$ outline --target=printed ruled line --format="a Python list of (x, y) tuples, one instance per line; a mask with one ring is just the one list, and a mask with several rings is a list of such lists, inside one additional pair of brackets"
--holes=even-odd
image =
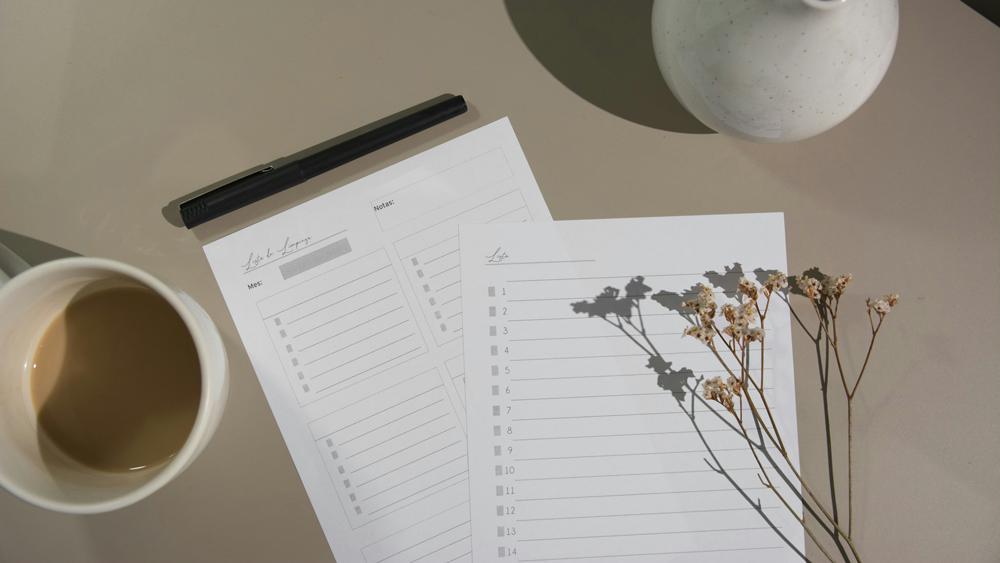
[(454, 558), (450, 559), (444, 563), (452, 563), (467, 556), (471, 556), (471, 550), (470, 550)]
[(461, 310), (448, 316), (446, 319), (449, 320), (458, 316), (462, 314), (462, 312)]
[[(518, 542), (557, 541), (569, 540), (592, 539), (627, 537), (652, 536), (662, 535), (685, 534), (712, 533), (723, 532), (765, 530), (774, 530), (775, 527), (767, 526), (759, 526), (755, 527), (749, 527), (695, 530), (681, 530), (657, 532), (644, 532), (613, 534), (608, 534), (585, 536), (571, 536), (544, 538), (520, 538)], [(775, 526), (779, 529), (784, 528), (781, 526)]]
[[(705, 453), (705, 448), (700, 449), (652, 452), (623, 453), (611, 454), (599, 454), (568, 456), (540, 457), (534, 458), (517, 458), (514, 460), (518, 462), (531, 461), (545, 461), (571, 459), (586, 459), (597, 458), (620, 457), (645, 456), (656, 455), (668, 455), (692, 453)], [(743, 451), (747, 448), (746, 447), (724, 448), (712, 448), (712, 452), (737, 451)]]
[(780, 546), (716, 549), (677, 551), (652, 552), (648, 553), (635, 553), (581, 556), (526, 559), (518, 559), (519, 561), (526, 562), (557, 561), (564, 560), (594, 559), (629, 557), (641, 557), (665, 555), (707, 553), (719, 553), (728, 552), (785, 549), (785, 545), (778, 545)]
[[(460, 251), (456, 248), (438, 256), (434, 258), (426, 260), (422, 263), (425, 265), (430, 264), (445, 257)], [(448, 270), (453, 269), (452, 267)], [(457, 267), (459, 266), (454, 266)], [(435, 276), (430, 276), (433, 277)]]
[(374, 514), (395, 504), (401, 502), (435, 487), (444, 483), (454, 478), (468, 473), (467, 469), (450, 476), (411, 494), (376, 509), (370, 511), (369, 514)]
[(439, 384), (435, 386), (382, 409), (350, 423), (330, 432), (330, 434), (334, 434), (356, 425), (362, 423), (371, 418), (377, 416), (417, 398), (432, 392), (443, 386)]
[[(415, 351), (420, 350), (421, 347), (419, 345), (394, 357), (379, 363), (373, 366), (339, 381), (328, 385), (317, 390), (317, 393), (321, 393), (340, 384), (348, 381), (374, 369), (403, 357)], [(388, 368), (361, 380), (363, 381), (387, 371), (392, 368)], [(341, 390), (348, 388), (354, 385), (354, 384), (343, 387)]]
[(469, 520), (466, 521), (440, 532), (417, 543), (411, 545), (405, 548), (380, 559), (375, 563), (381, 563), (396, 556), (437, 538), (464, 525), (469, 524)]
[(409, 322), (408, 317), (401, 321), (388, 327), (382, 329), (377, 332), (367, 335), (351, 343), (317, 357), (305, 363), (306, 366), (311, 365), (317, 362), (361, 343), (369, 341), (376, 336), (386, 332)]
[[(679, 494), (705, 493), (724, 492), (734, 492), (734, 487), (725, 487), (727, 488), (713, 489), (683, 490), (679, 491), (649, 491), (630, 493), (607, 494), (593, 495), (585, 495), (558, 497), (522, 498), (517, 498), (518, 502), (548, 501), (571, 500), (597, 498), (631, 497), (636, 496), (668, 495)], [(737, 487), (742, 491), (764, 490), (768, 488), (764, 486), (759, 486), (755, 487)]]
[(355, 309), (347, 312), (333, 319), (323, 322), (292, 337), (296, 338), (339, 320), (354, 313), (399, 294), (396, 291)]
[(456, 508), (466, 505), (466, 500), (459, 503), (427, 516), (419, 521), (378, 539), (368, 544), (364, 545), (361, 549), (362, 551), (389, 538), (399, 534), (433, 518)]
[[(467, 481), (467, 479), (462, 479), (452, 484), (448, 485), (437, 491), (434, 491), (422, 497), (416, 499), (410, 502), (400, 506), (393, 510), (380, 516), (371, 519), (361, 525), (361, 527), (366, 526), (372, 523), (404, 509), (425, 499), (447, 490), (453, 487), (461, 485)], [(463, 491), (466, 496), (468, 493), (468, 489), (466, 486)]]
[(607, 394), (576, 396), (565, 396), (535, 397), (513, 398), (510, 401), (532, 401), (555, 400), (570, 400), (583, 399), (606, 398), (631, 397), (640, 396), (664, 396), (663, 390), (655, 392), (639, 393)]
[(460, 280), (457, 280), (453, 282), (441, 287), (436, 290), (436, 292), (441, 292), (447, 289), (460, 283)]
[[(526, 338), (522, 338), (510, 339), (511, 342), (528, 341), (540, 341), (563, 340), (590, 339), (619, 338), (625, 338), (629, 335), (619, 334), (607, 334), (609, 335), (586, 336), (574, 336), (552, 337)], [(657, 336), (680, 335), (684, 332), (663, 332), (661, 333), (648, 333), (647, 336)]]
[[(408, 382), (414, 379), (435, 371), (436, 371), (435, 367), (415, 374), (395, 382), (374, 392), (364, 396), (354, 401), (353, 404), (359, 404), (371, 398), (381, 394), (388, 390)], [(309, 425), (313, 423), (333, 415), (337, 414), (337, 411), (332, 411), (317, 417), (309, 421)]]
[[(453, 239), (459, 238), (458, 234), (438, 241), (424, 248), (409, 255), (405, 256), (405, 258), (410, 258), (418, 255), (430, 249), (445, 243)], [(403, 238), (399, 240), (404, 240)]]
[[(390, 314), (403, 309), (403, 306), (399, 306), (395, 308), (383, 313), (365, 320), (360, 323), (317, 341), (304, 347), (298, 348), (299, 351), (305, 351), (321, 343), (351, 331), (364, 325)], [(394, 293), (381, 299), (384, 299), (398, 294)], [(296, 338), (302, 334), (292, 337)]]
[(591, 263), (597, 261), (594, 259), (573, 259), (569, 260), (554, 260), (532, 261), (510, 262), (496, 262), (484, 263), (483, 266), (498, 266), (521, 265), (559, 264), (576, 263)]
[(387, 488), (372, 494), (361, 499), (365, 501), (410, 482), (457, 461), (466, 458), (466, 453), (421, 472), (418, 474), (397, 483)]
[(357, 487), (362, 487), (390, 474), (402, 468), (422, 460), (439, 453), (453, 446), (461, 443), (458, 439), (438, 449), (421, 456), (417, 458), (404, 463), (367, 480), (358, 484)]
[[(383, 428), (421, 411), (443, 402), (445, 398), (442, 398), (428, 405), (426, 405), (376, 427), (356, 436), (341, 442), (341, 447), (359, 438)], [(321, 439), (330, 435), (333, 433), (322, 436)]]
[(451, 303), (461, 298), (461, 297), (460, 293), (459, 295), (455, 297), (441, 303), (441, 306), (443, 306)]
[(507, 212), (506, 212), (487, 221), (486, 222), (487, 224), (492, 223), (517, 212), (526, 209), (525, 204), (515, 209)]
[[(582, 415), (566, 416), (546, 417), (524, 418), (514, 418), (510, 420), (517, 422), (530, 421), (559, 420), (614, 417), (633, 416), (668, 415), (682, 415), (689, 418), (689, 413), (685, 412), (665, 411), (655, 411), (651, 412), (620, 413), (593, 415)], [(699, 410), (695, 412), (718, 412), (714, 410)], [(772, 407), (771, 412), (778, 412), (778, 407)]]
[(318, 313), (363, 294), (389, 282), (393, 281), (392, 277), (367, 287), (355, 293), (324, 306), (318, 308), (297, 318), (288, 321), (289, 325), (310, 317)]
[(391, 437), (381, 441), (375, 444), (353, 453), (345, 458), (348, 460), (358, 455), (360, 455), (368, 451), (416, 430), (443, 418), (449, 416), (449, 413), (445, 413), (401, 432)]
[[(649, 357), (648, 353), (627, 353), (623, 354), (612, 354), (584, 356), (563, 356), (549, 357), (527, 358), (516, 358), (509, 360), (515, 362), (537, 361), (560, 360), (580, 360), (606, 358), (627, 357)], [(679, 355), (694, 355), (713, 354), (712, 350), (699, 350), (697, 351), (677, 351), (667, 352), (661, 355), (668, 357)], [(771, 350), (766, 348), (765, 351)]]
[[(595, 280), (600, 279), (615, 279), (630, 280), (635, 276), (629, 275), (613, 275), (611, 276), (572, 277), (552, 278), (521, 279), (507, 280), (508, 283), (540, 282), (557, 281)], [(646, 279), (660, 277), (672, 277), (695, 276), (700, 277), (704, 276), (704, 272), (700, 273), (684, 273), (644, 275), (643, 278)]]
[[(682, 470), (630, 473), (621, 473), (590, 475), (570, 475), (546, 477), (524, 478), (518, 478), (514, 479), (515, 482), (532, 481), (596, 478), (610, 478), (633, 477), (675, 474), (706, 473), (714, 473), (717, 471), (711, 467), (704, 469)], [(725, 468), (725, 472), (745, 471), (747, 470), (758, 471), (760, 468), (756, 467), (732, 468)]]
[(355, 468), (354, 471), (358, 472), (369, 467), (417, 446), (428, 441), (438, 437), (454, 429), (454, 425), (432, 435), (412, 443), (404, 447), (389, 454), (385, 455), (362, 466)]
[(679, 430), (671, 431), (649, 432), (610, 434), (575, 436), (551, 436), (545, 437), (515, 438), (511, 441), (544, 441), (549, 440), (582, 439), (611, 438), (624, 437), (662, 435), (724, 432), (731, 432), (732, 428), (726, 428), (707, 430)]
[[(644, 376), (647, 377), (656, 376), (655, 372), (647, 371), (648, 372), (634, 373), (612, 374), (580, 375), (556, 376), (542, 377), (511, 378), (511, 381), (538, 381), (568, 379), (601, 378), (628, 377)], [(717, 369), (713, 370), (698, 370), (697, 374), (718, 373), (727, 373), (726, 369)], [(764, 371), (771, 371), (773, 367), (765, 367)], [(758, 367), (756, 371), (760, 371)]]
[(320, 243), (347, 232), (347, 230), (345, 229), (317, 240), (305, 246), (298, 248), (272, 260), (258, 265), (244, 271), (244, 275), (261, 268), (279, 261), (300, 251), (311, 248)]
[(748, 511), (762, 511), (783, 508), (779, 505), (772, 505), (770, 506), (763, 506), (759, 508), (754, 506), (748, 507), (721, 508), (715, 509), (704, 509), (665, 511), (633, 513), (589, 515), (556, 516), (550, 517), (522, 518), (516, 519), (517, 522), (565, 520), (608, 518), (631, 517), (641, 517), (667, 515), (699, 513), (731, 512)]
[(431, 556), (447, 548), (464, 541), (470, 540), (470, 536), (465, 536), (465, 537), (458, 539), (430, 552), (412, 560), (411, 563), (416, 563), (416, 562)]
[[(547, 321), (566, 320), (591, 320), (594, 318), (581, 314), (563, 317), (524, 318), (516, 319), (511, 319), (507, 322)], [(679, 316), (679, 312), (665, 312), (663, 313), (644, 313), (642, 317), (646, 318), (660, 316)]]
[(281, 314), (301, 305), (346, 286), (350, 284), (370, 276), (383, 270), (390, 267), (392, 264), (387, 264), (379, 268), (366, 273), (360, 276), (317, 294), (313, 295), (306, 299), (277, 312), (264, 317), (265, 320)]
[[(555, 297), (549, 297), (506, 299), (510, 302), (531, 302), (552, 301), (596, 299), (598, 302), (607, 300), (609, 298), (591, 296)], [(689, 297), (699, 295), (701, 292), (683, 291), (672, 294), (679, 297)], [(617, 298), (644, 298), (647, 294), (628, 294), (615, 297)], [(724, 295), (727, 291), (720, 289), (711, 292), (717, 295)]]
[(444, 218), (439, 221), (421, 229), (408, 234), (407, 239), (418, 234), (452, 220), (460, 216), (491, 203), (518, 191), (517, 188), (504, 193), (491, 199), (471, 207), (465, 209), (451, 216)]
[(392, 341), (384, 345), (344, 362), (328, 369), (310, 376), (311, 380), (321, 376), (336, 370), (347, 365), (384, 349), (415, 336), (415, 333), (411, 333), (407, 335)]

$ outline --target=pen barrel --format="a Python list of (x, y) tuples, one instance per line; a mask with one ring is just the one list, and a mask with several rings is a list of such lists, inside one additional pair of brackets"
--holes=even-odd
[(412, 135), (467, 111), (467, 104), (462, 96), (457, 95), (403, 117), (400, 119), (370, 130), (327, 149), (301, 159), (299, 163), (305, 179), (313, 177)]
[(306, 179), (297, 163), (291, 163), (286, 166), (260, 171), (238, 180), (227, 186), (225, 190), (218, 190), (204, 194), (180, 205), (180, 212), (183, 223), (187, 228), (191, 228), (267, 197), (277, 192), (301, 183)]

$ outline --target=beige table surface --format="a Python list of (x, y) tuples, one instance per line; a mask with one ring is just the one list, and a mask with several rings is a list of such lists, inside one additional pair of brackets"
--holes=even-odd
[[(153, 0), (67, 1), (0, 3), (0, 235), (39, 259), (59, 253), (24, 236), (81, 254), (121, 259), (148, 270), (197, 298), (216, 319), (231, 357), (232, 385), (229, 407), (211, 447), (177, 480), (141, 504), (108, 515), (81, 517), (49, 514), (0, 491), (0, 561), (331, 561), (325, 541), (202, 253), (200, 244), (508, 114), (556, 219), (767, 211), (786, 213), (790, 267), (854, 272), (849, 330), (863, 330), (863, 296), (895, 289), (902, 294), (858, 403), (857, 474), (858, 542), (871, 562), (1000, 562), (1000, 66), (1000, 31), (956, 0), (902, 0), (900, 44), (885, 81), (861, 110), (837, 128), (812, 140), (781, 146), (756, 145), (705, 132), (678, 108), (652, 67), (648, 35), (649, 2), (535, 1), (300, 1), (296, 2)], [(469, 114), (191, 232), (169, 224), (161, 210), (168, 202), (215, 181), (445, 92), (463, 93), (473, 106)], [(824, 463), (817, 385), (807, 340), (796, 335), (797, 380), (803, 464), (808, 477), (822, 479)], [(854, 363), (864, 351), (856, 341), (847, 354)]]

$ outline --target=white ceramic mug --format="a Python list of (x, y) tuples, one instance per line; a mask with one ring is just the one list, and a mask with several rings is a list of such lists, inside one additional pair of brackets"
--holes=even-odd
[[(224, 346), (218, 331), (204, 310), (186, 294), (172, 289), (150, 274), (123, 263), (105, 259), (80, 257), (59, 259), (30, 268), (0, 244), (0, 267), (6, 266), (7, 274), (0, 273), (0, 485), (24, 500), (44, 508), (67, 513), (86, 514), (110, 511), (130, 505), (152, 494), (181, 473), (205, 447), (218, 426), (228, 395), (228, 364)], [(202, 379), (200, 403), (193, 427), (184, 445), (170, 460), (156, 467), (127, 473), (102, 472), (66, 459), (54, 463), (52, 455), (44, 456), (40, 445), (36, 410), (31, 399), (28, 365), (39, 339), (56, 315), (64, 309), (77, 291), (89, 283), (110, 280), (146, 287), (157, 293), (176, 310), (190, 332), (198, 354)]]

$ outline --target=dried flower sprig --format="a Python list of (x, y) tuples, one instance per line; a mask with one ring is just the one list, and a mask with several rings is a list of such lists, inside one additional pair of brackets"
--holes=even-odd
[[(744, 420), (744, 401), (754, 423), (785, 460), (806, 493), (801, 500), (812, 515), (823, 514), (819, 525), (832, 539), (845, 562), (862, 561), (853, 540), (853, 401), (869, 361), (876, 337), (885, 318), (899, 302), (899, 295), (894, 293), (866, 301), (871, 330), (869, 346), (863, 365), (851, 385), (841, 360), (837, 324), (840, 300), (853, 279), (851, 274), (829, 277), (806, 272), (796, 278), (795, 284), (799, 292), (811, 303), (819, 321), (815, 332), (809, 330), (793, 309), (792, 313), (813, 340), (832, 350), (847, 402), (848, 428), (848, 513), (845, 531), (841, 521), (832, 473), (830, 478), (833, 507), (828, 508), (798, 472), (788, 454), (764, 392), (764, 326), (773, 295), (779, 295), (791, 307), (784, 290), (788, 285), (788, 277), (781, 273), (773, 273), (759, 286), (743, 276), (736, 287), (740, 300), (737, 304), (725, 303), (720, 309), (727, 324), (721, 327), (716, 322), (716, 304), (711, 288), (701, 284), (698, 298), (682, 303), (694, 313), (695, 322), (683, 333), (701, 341), (711, 350), (729, 374), (728, 379), (713, 377), (703, 383), (703, 398), (721, 405), (734, 417), (758, 464), (761, 480), (802, 523), (806, 532), (826, 557), (833, 562), (830, 554), (775, 486), (765, 466), (758, 456)], [(753, 343), (760, 343), (760, 368), (750, 365), (749, 349)], [(822, 353), (820, 355), (821, 383), (825, 402), (827, 385)], [(723, 347), (717, 346), (716, 335)]]
[[(853, 510), (853, 401), (865, 375), (877, 336), (886, 317), (900, 301), (896, 293), (865, 301), (872, 332), (864, 362), (852, 379), (841, 360), (838, 320), (840, 301), (854, 278), (851, 274), (829, 277), (814, 268), (792, 279), (780, 272), (757, 271), (758, 279), (766, 277), (760, 285), (743, 276), (739, 263), (722, 274), (710, 271), (704, 275), (732, 299), (719, 304), (714, 287), (702, 283), (685, 294), (693, 298), (683, 299), (681, 294), (662, 291), (648, 296), (651, 289), (640, 276), (631, 279), (623, 292), (610, 286), (592, 300), (572, 303), (574, 312), (600, 318), (612, 325), (650, 357), (647, 365), (659, 375), (658, 385), (671, 392), (682, 407), (685, 394), (702, 385), (700, 401), (720, 404), (735, 422), (728, 425), (743, 437), (758, 465), (760, 481), (802, 525), (806, 534), (829, 561), (835, 560), (814, 528), (826, 534), (846, 563), (863, 561), (852, 538)], [(765, 393), (765, 358), (766, 322), (771, 305), (777, 300), (786, 303), (793, 318), (813, 342), (818, 362), (827, 441), (828, 478), (831, 502), (828, 507), (801, 474), (790, 455)], [(690, 323), (682, 335), (697, 339), (711, 351), (729, 376), (696, 380), (694, 388), (687, 382), (696, 375), (687, 368), (676, 369), (660, 353), (646, 331), (641, 305), (647, 298), (677, 312)], [(828, 396), (830, 370), (834, 365), (847, 401), (847, 464), (848, 472), (847, 518), (841, 518), (835, 478)], [(776, 466), (762, 463), (760, 451), (771, 460), (770, 451), (777, 451), (803, 492), (794, 498), (813, 519), (808, 522), (775, 485), (771, 472), (790, 482)], [(813, 329), (791, 304), (790, 294), (802, 295), (817, 317)], [(705, 441), (706, 450), (715, 462), (713, 469), (725, 475), (720, 461)], [(755, 429), (756, 440), (747, 429)], [(693, 409), (689, 416), (694, 421)]]

